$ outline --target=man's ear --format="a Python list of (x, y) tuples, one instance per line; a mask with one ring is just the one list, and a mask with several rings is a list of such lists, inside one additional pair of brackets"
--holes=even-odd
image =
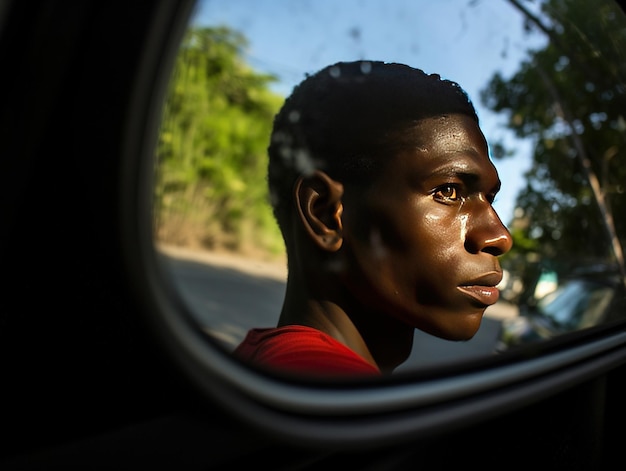
[(342, 227), (342, 213), (343, 209), (342, 200), (344, 190), (342, 184), (330, 178), (325, 172), (315, 171), (312, 175), (298, 178), (294, 188), (294, 197), (302, 225), (309, 237), (322, 249), (333, 252), (339, 250), (343, 242)]

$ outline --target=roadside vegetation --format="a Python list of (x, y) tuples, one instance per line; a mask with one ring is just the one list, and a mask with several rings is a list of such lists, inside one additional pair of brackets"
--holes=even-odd
[(243, 52), (248, 43), (243, 35), (224, 27), (189, 29), (179, 52), (163, 112), (162, 126), (158, 141), (155, 173), (156, 181), (154, 199), (154, 232), (157, 241), (162, 244), (205, 250), (236, 252), (263, 258), (281, 257), (283, 251), (283, 242), (269, 205), (266, 181), (267, 148), (273, 118), (284, 98), (269, 90), (274, 77), (256, 72), (243, 61)]

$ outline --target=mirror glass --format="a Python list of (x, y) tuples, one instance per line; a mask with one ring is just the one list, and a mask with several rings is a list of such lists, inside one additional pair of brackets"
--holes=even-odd
[(411, 356), (397, 370), (411, 370), (495, 355), (575, 331), (619, 320), (626, 313), (623, 248), (626, 235), (626, 137), (626, 24), (623, 12), (612, 1), (514, 0), (397, 0), (203, 0), (198, 3), (179, 52), (166, 100), (157, 149), (154, 194), (154, 235), (160, 255), (181, 295), (208, 334), (230, 351), (241, 342), (250, 328), (275, 326), (282, 306), (287, 271), (284, 244), (270, 208), (266, 180), (267, 152), (273, 117), (298, 81), (332, 63), (361, 59), (403, 63), (460, 83), (473, 102), (503, 185), (493, 205), (513, 236), (514, 248), (500, 259), (504, 270), (499, 301), (486, 309), (478, 334), (468, 341), (452, 342), (416, 330)]

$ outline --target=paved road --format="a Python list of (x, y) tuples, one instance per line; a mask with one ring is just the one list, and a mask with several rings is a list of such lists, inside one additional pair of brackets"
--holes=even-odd
[[(171, 271), (173, 283), (178, 287), (183, 298), (209, 333), (221, 341), (227, 349), (232, 349), (241, 341), (249, 327), (275, 326), (280, 310), (285, 288), (285, 269), (280, 265), (208, 254), (201, 256), (183, 251), (169, 249), (163, 259)], [(417, 331), (411, 356), (397, 371), (442, 365), (492, 354), (499, 335), (501, 319), (517, 315), (515, 307), (500, 301), (487, 310), (480, 329), (472, 340), (461, 342), (451, 342)]]

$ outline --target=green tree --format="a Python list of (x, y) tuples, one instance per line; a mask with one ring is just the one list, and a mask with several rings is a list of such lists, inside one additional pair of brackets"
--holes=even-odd
[(267, 148), (273, 117), (284, 99), (268, 89), (275, 77), (254, 72), (242, 59), (247, 42), (244, 36), (225, 27), (211, 28), (203, 27), (188, 30), (179, 51), (164, 110), (161, 132), (158, 140), (155, 198), (156, 202), (155, 225), (156, 236), (162, 242), (215, 249), (245, 250), (253, 247), (271, 253), (282, 251), (282, 241), (268, 203), (268, 194), (266, 182)]
[(481, 94), (483, 104), (494, 111), (507, 113), (508, 125), (518, 137), (534, 139), (533, 164), (525, 176), (527, 182), (516, 203), (524, 215), (513, 223), (517, 241), (523, 242), (511, 251), (510, 259), (532, 253), (564, 270), (587, 259), (617, 260), (623, 269), (623, 246), (626, 239), (626, 219), (620, 216), (626, 212), (626, 17), (614, 1), (546, 0), (541, 3), (540, 13), (532, 13), (521, 0), (509, 0), (523, 14), (529, 31), (539, 31), (550, 39), (545, 48), (529, 51), (526, 59), (512, 77), (506, 79), (499, 73), (495, 74)]

